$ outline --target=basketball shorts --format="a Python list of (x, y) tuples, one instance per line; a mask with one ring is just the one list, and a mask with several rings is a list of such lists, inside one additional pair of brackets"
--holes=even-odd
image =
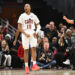
[(22, 45), (25, 51), (26, 50), (30, 48), (38, 46), (37, 45), (37, 38), (34, 37), (32, 33), (29, 38), (27, 37), (23, 34), (22, 35)]

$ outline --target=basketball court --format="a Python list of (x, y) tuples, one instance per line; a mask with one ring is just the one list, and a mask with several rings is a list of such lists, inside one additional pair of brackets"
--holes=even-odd
[[(30, 74), (27, 75), (75, 75), (75, 71), (69, 70), (41, 70), (39, 71), (35, 71), (37, 72), (31, 71), (30, 70)], [(0, 73), (0, 75), (25, 75), (25, 71), (23, 70), (1, 70)]]

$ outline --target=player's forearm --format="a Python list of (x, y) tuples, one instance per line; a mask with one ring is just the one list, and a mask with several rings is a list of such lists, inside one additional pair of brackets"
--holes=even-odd
[(70, 24), (74, 24), (74, 20), (71, 20), (67, 18), (66, 17), (65, 21)]
[(18, 37), (20, 32), (19, 31), (18, 29), (16, 32), (15, 40), (17, 40)]
[(39, 32), (41, 28), (40, 24), (37, 24), (36, 34), (37, 33)]
[(22, 28), (21, 24), (18, 24), (18, 28), (19, 32), (23, 33), (25, 36), (26, 34)]

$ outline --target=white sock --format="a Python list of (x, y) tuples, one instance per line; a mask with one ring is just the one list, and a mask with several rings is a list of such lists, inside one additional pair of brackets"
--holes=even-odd
[(25, 63), (25, 66), (28, 67), (28, 63)]
[(37, 64), (36, 63), (36, 61), (33, 61), (33, 65)]

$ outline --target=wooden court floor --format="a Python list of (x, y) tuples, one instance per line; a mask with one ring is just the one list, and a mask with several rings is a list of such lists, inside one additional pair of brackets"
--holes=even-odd
[[(30, 71), (30, 74), (27, 75), (75, 75), (75, 71), (69, 70), (41, 70), (39, 71), (33, 72), (35, 71)], [(25, 71), (23, 70), (0, 70), (0, 75), (25, 75)]]

